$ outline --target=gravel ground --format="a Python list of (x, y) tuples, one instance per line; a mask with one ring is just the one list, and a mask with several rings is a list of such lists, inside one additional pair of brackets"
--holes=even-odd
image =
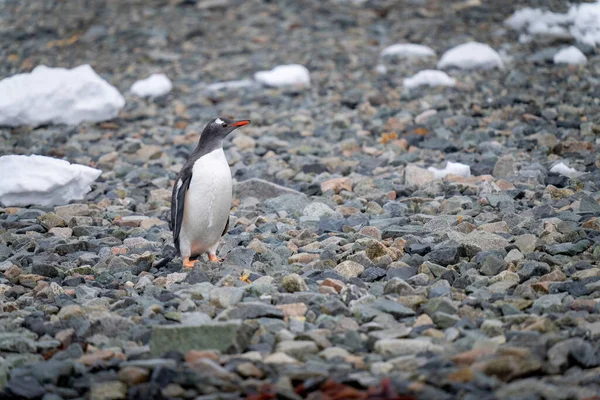
[[(598, 399), (600, 394), (600, 55), (592, 47), (580, 46), (589, 59), (584, 67), (553, 65), (552, 56), (570, 41), (537, 40), (520, 44), (517, 33), (504, 29), (503, 22), (516, 8), (550, 3), (557, 12), (567, 10), (563, 2), (368, 1), (362, 4), (339, 1), (75, 1), (0, 1), (0, 79), (42, 65), (69, 67), (87, 63), (126, 96), (127, 104), (117, 119), (95, 125), (0, 128), (0, 154), (42, 154), (100, 168), (103, 172), (84, 202), (49, 209), (0, 207), (0, 398), (41, 399), (322, 399)], [(222, 265), (201, 261), (193, 271), (182, 271), (180, 258), (159, 270), (151, 266), (173, 244), (167, 221), (172, 180), (193, 148), (205, 123), (219, 115), (252, 119), (252, 125), (236, 131), (224, 146), (236, 183), (230, 228), (219, 251)], [(471, 39), (488, 44), (505, 56), (505, 70), (447, 71), (458, 82), (455, 88), (402, 89), (402, 79), (426, 68), (435, 68), (436, 58), (410, 62), (386, 60), (387, 75), (376, 73), (381, 48), (401, 41), (428, 45), (439, 53)], [(311, 72), (312, 86), (305, 89), (251, 87), (207, 92), (206, 85), (218, 81), (251, 78), (254, 72), (289, 63), (303, 63)], [(171, 95), (145, 101), (126, 93), (132, 82), (161, 71), (174, 81)], [(470, 165), (473, 176), (433, 180), (426, 167), (443, 167), (447, 160)], [(561, 160), (581, 173), (571, 179), (548, 170)], [(249, 272), (251, 285), (238, 279)]]

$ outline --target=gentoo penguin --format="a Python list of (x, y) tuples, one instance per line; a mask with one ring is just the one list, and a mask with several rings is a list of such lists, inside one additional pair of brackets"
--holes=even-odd
[(181, 256), (184, 268), (192, 268), (198, 260), (191, 261), (190, 258), (207, 252), (210, 261), (220, 261), (216, 254), (217, 248), (221, 238), (227, 231), (229, 223), (229, 215), (232, 199), (232, 179), (231, 172), (222, 147), (223, 141), (231, 132), (239, 127), (249, 124), (249, 120), (233, 121), (227, 118), (217, 118), (206, 125), (200, 137), (198, 145), (182, 168), (177, 177), (173, 189), (171, 207), (171, 226), (175, 247)]

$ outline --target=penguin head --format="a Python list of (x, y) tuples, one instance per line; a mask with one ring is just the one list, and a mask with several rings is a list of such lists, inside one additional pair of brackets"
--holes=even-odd
[(217, 139), (222, 140), (226, 137), (233, 131), (239, 127), (249, 124), (251, 120), (243, 120), (235, 121), (228, 118), (217, 118), (209, 123), (207, 125), (202, 133), (201, 138), (203, 137), (206, 139)]

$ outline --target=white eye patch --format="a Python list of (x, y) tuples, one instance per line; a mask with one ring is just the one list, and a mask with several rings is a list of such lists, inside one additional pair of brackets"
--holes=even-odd
[(221, 124), (225, 122), (219, 118), (216, 118), (215, 121), (216, 124)]

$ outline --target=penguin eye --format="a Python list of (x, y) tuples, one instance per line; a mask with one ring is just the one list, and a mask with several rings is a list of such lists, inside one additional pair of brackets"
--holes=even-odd
[(227, 123), (222, 123), (222, 127), (224, 128), (227, 127)]

